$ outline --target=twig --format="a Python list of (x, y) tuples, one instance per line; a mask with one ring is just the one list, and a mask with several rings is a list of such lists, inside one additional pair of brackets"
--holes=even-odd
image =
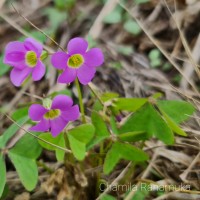
[(18, 14), (20, 16), (25, 20), (32, 26), (37, 30), (43, 34), (55, 44), (63, 51), (65, 52), (65, 50), (53, 39), (43, 31), (36, 26), (29, 20), (25, 17), (16, 9), (12, 3), (11, 4), (14, 9)]
[(89, 32), (89, 34), (93, 39), (97, 39), (101, 33), (101, 31), (103, 26), (103, 22), (102, 22), (105, 16), (109, 14), (116, 6), (117, 4), (117, 0), (109, 0), (105, 5), (99, 14), (92, 26)]
[(182, 76), (186, 79), (193, 89), (198, 95), (199, 97), (199, 92), (195, 85), (188, 79), (182, 71), (178, 64), (175, 62), (174, 61), (168, 54), (160, 45), (158, 41), (153, 37), (142, 23), (139, 19), (138, 21), (138, 19), (133, 12), (132, 12), (127, 8), (118, 0), (119, 5), (125, 10), (129, 13), (129, 15), (133, 17), (141, 28), (153, 43), (161, 52), (168, 60), (176, 69)]
[(113, 187), (111, 186), (117, 185), (117, 184), (124, 176), (128, 170), (131, 165), (131, 162), (129, 162), (129, 163), (124, 169), (114, 180), (106, 189), (103, 193), (100, 194), (98, 198), (96, 198), (96, 200), (100, 200), (105, 194), (109, 192), (109, 190)]
[[(33, 39), (33, 36), (26, 31), (24, 30), (16, 23), (10, 18), (2, 12), (0, 12), (0, 17), (2, 18), (7, 22), (13, 27), (17, 30), (22, 34), (26, 36), (27, 37), (32, 37)], [(52, 49), (45, 45), (43, 45), (44, 49), (46, 49), (49, 53), (53, 53), (54, 51)]]
[(66, 148), (61, 147), (56, 145), (41, 138), (35, 135), (29, 131), (25, 129), (21, 126), (14, 120), (8, 115), (6, 114), (4, 114), (7, 118), (15, 124), (21, 129), (32, 136), (39, 140), (52, 146), (59, 149), (64, 151), (68, 153), (72, 153), (71, 150), (70, 150)]

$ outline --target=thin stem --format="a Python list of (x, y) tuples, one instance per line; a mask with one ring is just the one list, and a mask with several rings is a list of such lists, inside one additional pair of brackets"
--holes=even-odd
[(85, 114), (83, 102), (81, 91), (79, 82), (77, 78), (76, 77), (75, 83), (77, 88), (79, 101), (81, 113), (82, 118), (82, 122), (85, 123), (86, 123)]
[[(103, 160), (102, 155), (104, 152), (104, 143), (103, 140), (100, 144), (100, 154), (98, 160), (98, 166), (102, 166), (103, 164)], [(99, 196), (99, 192), (100, 186), (99, 188), (100, 184), (101, 176), (101, 171), (99, 171), (97, 175), (96, 190), (96, 196)]]
[(103, 102), (98, 94), (92, 86), (92, 85), (90, 82), (88, 85), (89, 88), (99, 101), (100, 102), (102, 106), (104, 106), (104, 102)]

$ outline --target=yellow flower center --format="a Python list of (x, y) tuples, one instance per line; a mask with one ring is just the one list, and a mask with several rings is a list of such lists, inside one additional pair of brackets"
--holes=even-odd
[(25, 58), (26, 62), (29, 67), (35, 67), (35, 66), (37, 62), (37, 56), (35, 52), (33, 51), (28, 51), (26, 54)]
[(47, 119), (53, 119), (57, 118), (60, 114), (61, 113), (59, 109), (53, 109), (44, 114), (44, 118)]
[(73, 55), (69, 58), (67, 63), (69, 67), (74, 68), (78, 68), (84, 63), (84, 59), (82, 55), (78, 54), (75, 54)]

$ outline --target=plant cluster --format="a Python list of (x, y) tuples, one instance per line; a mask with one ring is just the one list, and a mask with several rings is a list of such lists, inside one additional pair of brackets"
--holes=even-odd
[[(43, 148), (54, 152), (58, 161), (67, 161), (72, 153), (76, 161), (83, 161), (87, 156), (93, 164), (93, 167), (103, 165), (103, 171), (98, 174), (97, 187), (100, 183), (101, 173), (108, 174), (112, 172), (115, 167), (122, 159), (127, 160), (132, 162), (134, 166), (143, 165), (149, 158), (148, 154), (144, 151), (145, 141), (156, 138), (167, 145), (173, 145), (175, 141), (174, 133), (183, 136), (188, 136), (179, 125), (186, 120), (193, 114), (195, 110), (192, 104), (184, 101), (170, 100), (161, 100), (162, 95), (158, 93), (146, 98), (129, 98), (121, 97), (116, 93), (107, 92), (103, 93), (97, 92), (90, 83), (95, 75), (96, 69), (104, 63), (104, 56), (100, 48), (95, 48), (88, 49), (88, 43), (85, 39), (77, 37), (70, 40), (67, 46), (67, 50), (59, 51), (51, 54), (43, 50), (43, 45), (32, 38), (27, 38), (22, 42), (16, 41), (8, 43), (5, 48), (4, 63), (13, 67), (10, 76), (11, 82), (17, 87), (21, 86), (26, 79), (31, 77), (35, 81), (39, 81), (44, 77), (46, 69), (44, 60), (50, 56), (52, 65), (59, 71), (58, 83), (69, 84), (75, 82), (77, 88), (79, 100), (79, 105), (75, 105), (71, 97), (60, 93), (56, 95), (50, 94), (47, 98), (43, 98), (39, 104), (32, 103), (30, 107), (25, 106), (15, 111), (11, 116), (14, 122), (0, 137), (0, 196), (5, 193), (6, 187), (6, 172), (5, 157), (8, 156), (15, 168), (24, 187), (29, 191), (33, 190), (37, 184), (38, 178), (37, 160), (41, 154)], [(90, 114), (86, 115), (83, 102), (81, 88), (80, 84), (90, 87), (91, 93), (91, 97), (94, 103)], [(9, 142), (15, 133), (26, 124), (31, 125), (27, 133), (14, 144), (9, 146)], [(99, 162), (92, 162), (95, 158)], [(100, 194), (100, 190), (96, 193)]]

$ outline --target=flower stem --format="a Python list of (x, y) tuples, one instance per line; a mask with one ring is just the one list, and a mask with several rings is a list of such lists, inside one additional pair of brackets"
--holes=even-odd
[(79, 82), (77, 78), (76, 77), (75, 83), (77, 88), (79, 101), (81, 113), (82, 118), (82, 122), (85, 123), (86, 123), (85, 114), (83, 102), (81, 91)]

